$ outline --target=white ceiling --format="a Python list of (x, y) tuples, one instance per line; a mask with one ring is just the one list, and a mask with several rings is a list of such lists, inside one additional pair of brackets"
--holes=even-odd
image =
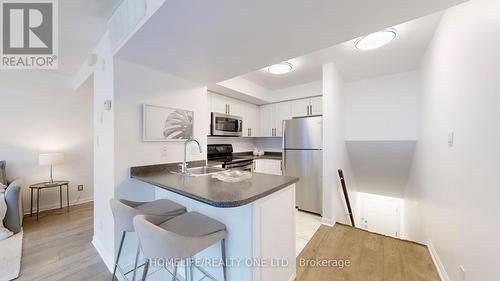
[(366, 34), (438, 11), (465, 1), (463, 0), (339, 0), (335, 1), (327, 0), (306, 1), (302, 0), (214, 0), (210, 1), (190, 0), (170, 0), (165, 3), (127, 43), (118, 54), (123, 59), (207, 85), (257, 70), (265, 66), (326, 48)]
[(122, 0), (65, 0), (59, 2), (59, 68), (56, 72), (69, 75), (74, 74), (85, 61), (104, 33), (107, 27), (107, 22), (115, 9)]
[(294, 66), (294, 70), (288, 74), (280, 75), (269, 74), (264, 68), (241, 76), (243, 78), (271, 90), (281, 89), (322, 79), (322, 64), (333, 60), (344, 79), (348, 82), (384, 75), (408, 71), (416, 69), (439, 23), (443, 13), (439, 12), (395, 26), (398, 32), (397, 38), (389, 44), (379, 49), (368, 51), (360, 51), (354, 48), (355, 39), (303, 56), (289, 60)]

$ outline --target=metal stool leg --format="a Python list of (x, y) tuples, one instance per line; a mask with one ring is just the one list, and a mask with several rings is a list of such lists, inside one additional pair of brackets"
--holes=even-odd
[(177, 263), (174, 263), (173, 276), (172, 281), (176, 281), (177, 280), (176, 276), (177, 278)]
[(185, 280), (188, 281), (193, 281), (193, 271), (192, 262), (191, 258), (187, 258), (186, 260), (185, 267)]
[(222, 239), (221, 242), (222, 262), (223, 260), (223, 271), (224, 281), (227, 281), (227, 269), (226, 252), (226, 243), (225, 239)]
[(143, 274), (142, 281), (145, 281), (146, 279), (149, 268), (149, 263), (150, 263), (149, 259), (147, 259), (145, 264)]
[(125, 237), (126, 233), (127, 232), (123, 231), (120, 243), (119, 248), (115, 262), (114, 270), (113, 272), (112, 279), (110, 280), (114, 281), (115, 279), (117, 269), (118, 265), (118, 263), (121, 253)]
[(138, 265), (138, 261), (140, 253), (140, 244), (138, 244), (135, 260), (133, 274), (132, 281), (135, 281), (137, 268)]

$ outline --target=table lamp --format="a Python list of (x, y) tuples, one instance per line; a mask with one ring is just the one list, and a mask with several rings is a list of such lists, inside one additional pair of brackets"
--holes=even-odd
[(39, 165), (42, 166), (49, 166), (50, 164), (50, 175), (49, 184), (50, 184), (54, 183), (53, 178), (53, 165), (55, 165), (60, 164), (64, 162), (64, 154), (62, 153), (45, 153), (43, 154), (39, 154)]

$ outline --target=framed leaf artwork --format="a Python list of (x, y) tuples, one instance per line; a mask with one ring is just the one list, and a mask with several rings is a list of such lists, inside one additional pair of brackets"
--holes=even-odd
[(153, 105), (143, 104), (143, 141), (147, 142), (160, 141), (185, 141), (186, 139), (193, 138), (193, 126), (194, 112), (186, 110)]

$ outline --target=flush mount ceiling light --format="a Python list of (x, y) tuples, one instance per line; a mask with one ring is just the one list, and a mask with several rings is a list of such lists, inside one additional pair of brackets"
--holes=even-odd
[(373, 33), (366, 36), (360, 38), (356, 40), (355, 47), (360, 50), (371, 50), (379, 48), (389, 43), (397, 37), (397, 31), (394, 29), (385, 29), (385, 30)]
[(269, 73), (273, 74), (277, 74), (277, 75), (289, 73), (293, 69), (293, 65), (291, 63), (287, 62), (283, 62), (281, 63), (275, 64), (268, 67), (267, 70)]

